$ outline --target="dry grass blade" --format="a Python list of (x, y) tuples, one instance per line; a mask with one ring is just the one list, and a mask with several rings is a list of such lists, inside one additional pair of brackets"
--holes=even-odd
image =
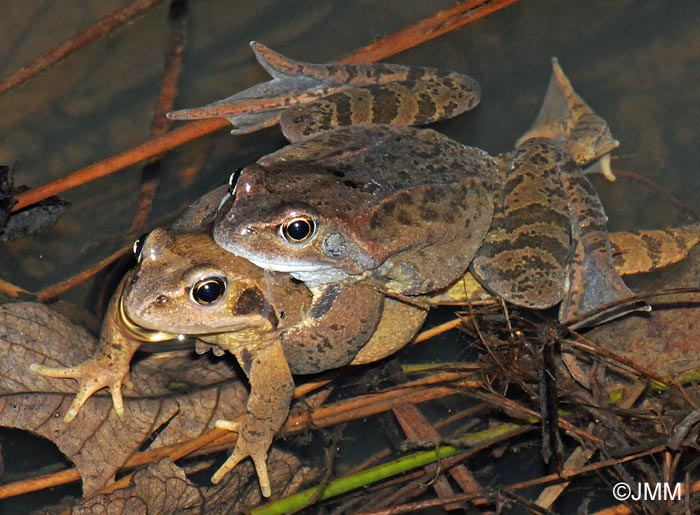
[(351, 54), (340, 60), (340, 62), (351, 64), (356, 63), (366, 63), (381, 60), (440, 36), (517, 2), (519, 0), (468, 0), (459, 2), (447, 9), (436, 13), (428, 18), (382, 38), (357, 50)]
[(100, 178), (155, 156), (222, 128), (229, 124), (226, 120), (213, 119), (194, 122), (155, 138), (121, 153), (84, 168), (66, 176), (30, 190), (17, 196), (17, 203), (13, 208), (14, 212), (44, 199)]

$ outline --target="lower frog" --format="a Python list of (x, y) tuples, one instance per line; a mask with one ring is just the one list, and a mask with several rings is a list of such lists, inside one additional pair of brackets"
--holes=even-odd
[[(109, 387), (117, 414), (124, 412), (121, 387), (129, 372), (129, 362), (142, 343), (169, 340), (181, 335), (194, 337), (217, 349), (230, 352), (236, 357), (250, 384), (251, 392), (243, 422), (217, 421), (216, 426), (238, 432), (238, 441), (233, 453), (211, 479), (215, 483), (247, 456), (253, 458), (263, 494), (271, 495), (266, 465), (267, 453), (273, 438), (287, 418), (294, 388), (292, 374), (320, 372), (347, 364), (362, 364), (378, 360), (394, 352), (412, 338), (425, 320), (425, 310), (381, 297), (372, 311), (376, 316), (371, 334), (365, 334), (355, 324), (355, 314), (351, 305), (328, 306), (329, 317), (317, 317), (310, 308), (311, 292), (288, 275), (265, 272), (243, 259), (233, 257), (215, 244), (209, 228), (195, 233), (156, 229), (134, 247), (139, 262), (136, 268), (127, 274), (115, 294), (104, 322), (99, 349), (95, 357), (75, 367), (60, 370), (33, 364), (32, 370), (47, 376), (79, 379), (79, 392), (64, 418), (70, 422), (90, 396), (102, 387)], [(295, 347), (294, 329), (304, 325), (310, 331), (330, 320), (343, 327), (349, 336), (338, 336), (338, 341), (327, 341), (324, 348), (309, 351)], [(363, 344), (349, 353), (347, 339), (360, 339)], [(365, 294), (353, 299), (357, 305), (367, 302)]]

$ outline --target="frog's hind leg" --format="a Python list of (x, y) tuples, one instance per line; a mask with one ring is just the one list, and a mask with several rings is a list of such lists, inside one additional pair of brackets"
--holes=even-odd
[(393, 354), (411, 342), (427, 317), (427, 310), (404, 302), (386, 297), (384, 301), (384, 306), (380, 323), (370, 339), (359, 351), (351, 363), (353, 365), (360, 365), (375, 362)]
[(476, 106), (479, 100), (479, 86), (468, 77), (452, 72), (429, 74), (424, 69), (416, 68), (416, 74), (421, 78), (394, 82), (373, 84), (345, 88), (340, 91), (310, 103), (291, 107), (282, 114), (279, 125), (288, 141), (295, 142), (321, 132), (342, 126), (366, 124), (386, 124), (406, 126), (422, 125), (457, 116)]
[(358, 282), (347, 284), (335, 283), (312, 289), (315, 296), (303, 322), (285, 331), (280, 337), (290, 366), (294, 374), (310, 374), (344, 366), (351, 362), (360, 349), (369, 341), (381, 319), (384, 302), (384, 295), (368, 284)]
[(572, 227), (572, 248), (566, 277), (564, 297), (559, 309), (559, 320), (574, 327), (580, 327), (597, 324), (623, 315), (631, 311), (648, 308), (645, 304), (635, 303), (631, 304), (624, 302), (635, 295), (624, 283), (614, 265), (610, 241), (606, 228), (607, 218), (597, 193), (588, 179), (583, 175), (574, 160), (570, 158), (562, 164), (562, 181), (571, 205)]
[(510, 162), (510, 167), (506, 172), (503, 184), (499, 184), (495, 196), (494, 216), (491, 227), (483, 244), (471, 264), (471, 272), (484, 287), (513, 304), (534, 309), (548, 308), (558, 303), (561, 299), (570, 244), (570, 222), (567, 201), (561, 183), (555, 151), (557, 144), (544, 139), (530, 139), (520, 146)]
[(528, 139), (538, 137), (553, 139), (566, 147), (581, 167), (600, 159), (600, 172), (611, 181), (615, 179), (610, 166), (610, 153), (620, 145), (613, 137), (606, 121), (594, 112), (586, 102), (577, 94), (555, 58), (552, 58), (552, 73), (546, 94), (539, 112), (531, 128), (518, 139), (517, 146)]

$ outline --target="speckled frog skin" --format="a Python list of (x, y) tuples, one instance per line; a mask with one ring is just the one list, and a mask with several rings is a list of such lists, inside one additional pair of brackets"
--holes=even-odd
[[(370, 125), (345, 127), (325, 132), (269, 155), (243, 170), (230, 199), (223, 204), (213, 232), (218, 244), (264, 268), (289, 272), (312, 287), (344, 280), (343, 286), (362, 279), (383, 290), (402, 295), (417, 295), (446, 286), (462, 275), (481, 244), (491, 224), (493, 205), (488, 154), (480, 150), (464, 146), (434, 131), (400, 127)], [(295, 223), (308, 232), (301, 238)]]
[(265, 157), (232, 176), (230, 199), (222, 204), (213, 233), (218, 245), (267, 269), (289, 272), (313, 288), (334, 283), (340, 289), (359, 280), (391, 295), (410, 296), (440, 289), (460, 277), (469, 262), (472, 272), (487, 289), (516, 304), (540, 309), (561, 303), (559, 319), (565, 323), (582, 321), (605, 305), (633, 296), (615, 271), (605, 225), (607, 219), (596, 192), (579, 167), (606, 157), (618, 145), (605, 124), (574, 91), (555, 60), (553, 76), (543, 109), (534, 127), (519, 142), (516, 151), (493, 157), (480, 150), (460, 145), (433, 131), (371, 124), (336, 128), (322, 127), (319, 132)]

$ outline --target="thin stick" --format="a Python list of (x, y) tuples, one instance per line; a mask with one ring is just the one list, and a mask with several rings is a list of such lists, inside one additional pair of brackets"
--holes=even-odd
[[(193, 122), (157, 138), (63, 177), (18, 195), (13, 211), (20, 209), (67, 190), (113, 173), (125, 167), (139, 162), (227, 126), (227, 119), (213, 119)], [(341, 62), (347, 63), (370, 62), (416, 46), (422, 43), (516, 2), (518, 0), (469, 0), (461, 2), (451, 9), (439, 12), (414, 25), (387, 36), (343, 58)], [(390, 49), (382, 51), (383, 45), (388, 45)]]
[(519, 0), (464, 0), (447, 9), (440, 11), (421, 21), (382, 38), (357, 50), (339, 62), (350, 64), (374, 62), (399, 53), (403, 51), (440, 36), (517, 2)]
[(36, 294), (36, 300), (40, 302), (46, 302), (69, 290), (98, 273), (115, 261), (131, 249), (131, 246), (126, 246), (113, 253), (94, 265), (78, 273), (59, 283), (55, 284), (43, 289)]
[[(151, 132), (151, 138), (166, 134), (171, 127), (171, 122), (165, 115), (173, 109), (177, 88), (177, 84), (182, 68), (182, 56), (185, 44), (187, 24), (187, 0), (172, 0), (169, 15), (169, 34), (165, 59), (165, 63), (160, 92), (154, 111)], [(157, 156), (146, 161), (142, 171), (142, 179), (139, 204), (128, 232), (130, 239), (141, 232), (152, 210), (153, 202), (161, 177), (161, 156)]]
[(108, 175), (128, 166), (135, 164), (222, 128), (228, 125), (228, 121), (224, 119), (212, 119), (194, 122), (174, 130), (162, 136), (157, 137), (121, 153), (84, 168), (66, 176), (30, 190), (17, 196), (17, 203), (13, 208), (14, 212), (49, 197)]
[(101, 19), (88, 28), (76, 34), (56, 47), (46, 52), (31, 62), (27, 64), (6, 78), (0, 81), (0, 94), (4, 93), (42, 72), (74, 52), (139, 16), (164, 0), (136, 0), (130, 4)]

